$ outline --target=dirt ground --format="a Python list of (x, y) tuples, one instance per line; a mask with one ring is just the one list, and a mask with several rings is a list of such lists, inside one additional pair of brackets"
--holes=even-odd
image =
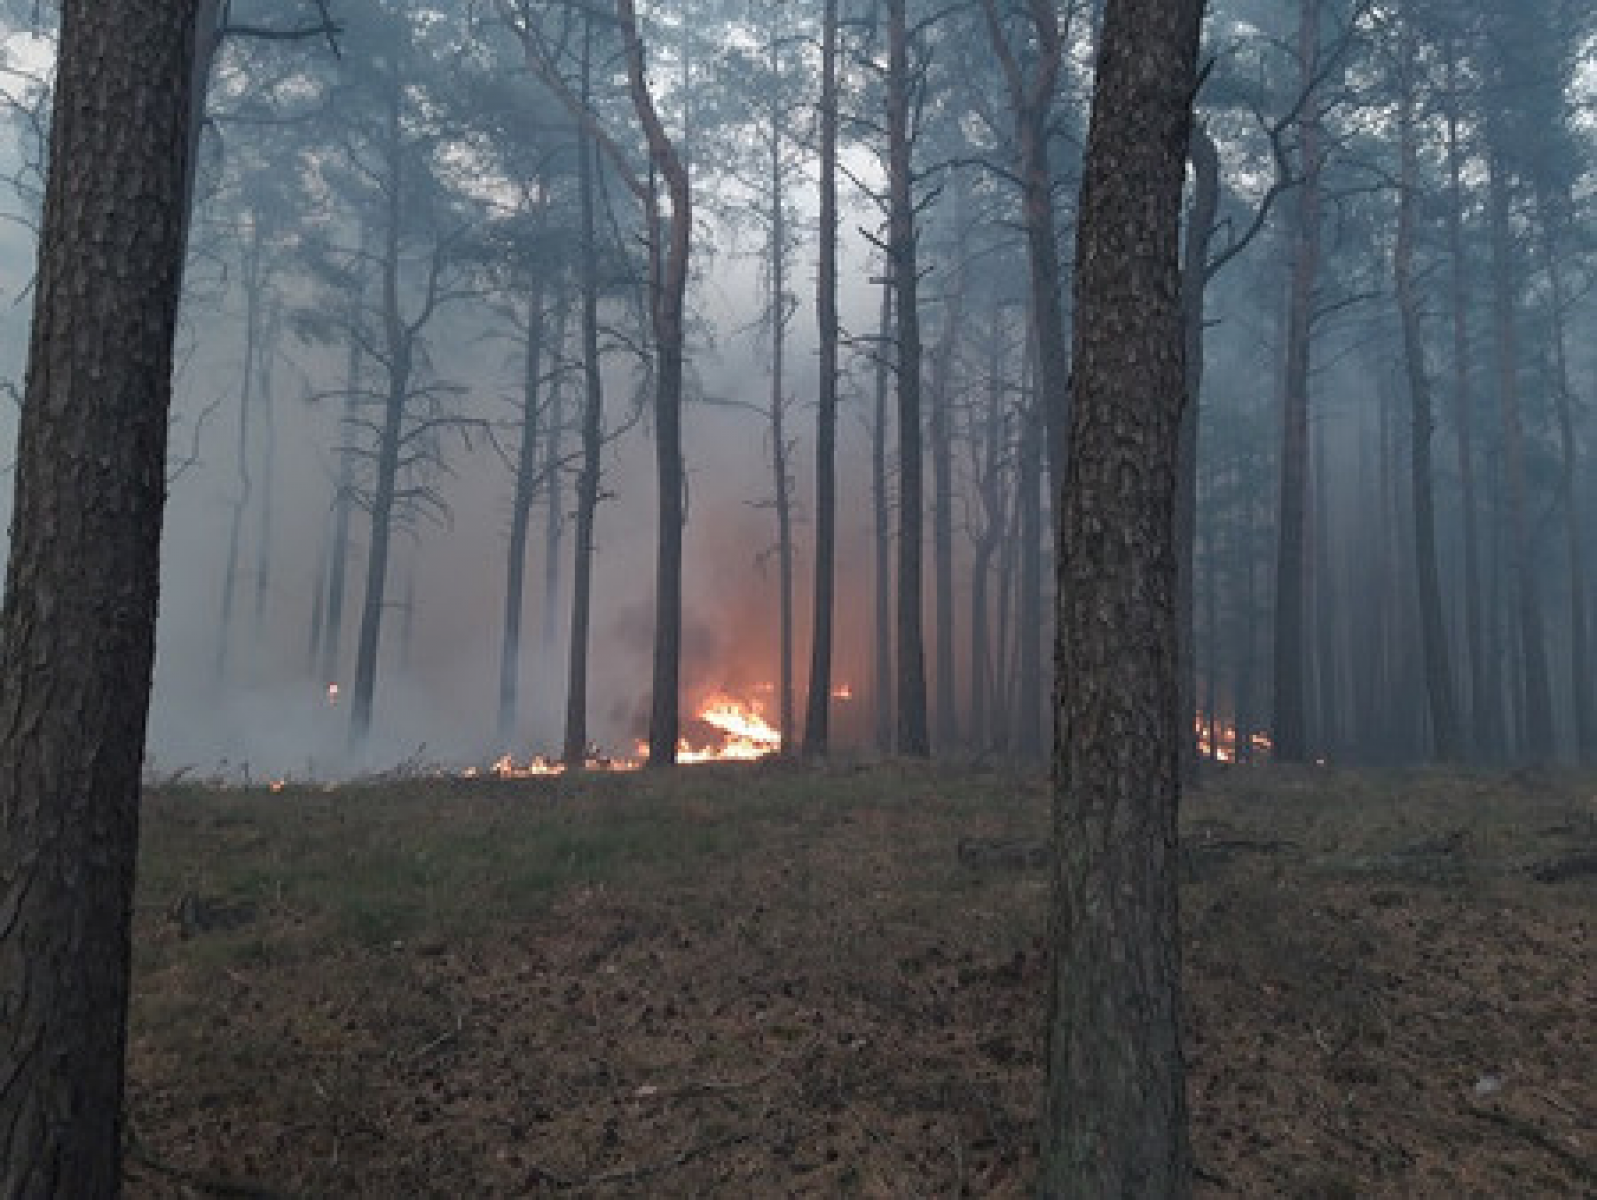
[[(1023, 1196), (1034, 1171), (1043, 1006), (1046, 794), (1042, 781), (887, 764), (816, 771), (764, 764), (586, 781), (404, 780), (333, 790), (161, 789), (148, 802), (131, 1045), (129, 1193), (134, 1196)], [(1384, 776), (1246, 768), (1218, 775), (1186, 803), (1183, 902), (1191, 1109), (1201, 1194), (1262, 1196), (1597, 1196), (1597, 782), (1550, 777)]]

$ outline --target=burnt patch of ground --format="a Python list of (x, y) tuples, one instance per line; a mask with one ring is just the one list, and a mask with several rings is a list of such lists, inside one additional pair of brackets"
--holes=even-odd
[[(1045, 985), (1046, 791), (1040, 781), (892, 765), (823, 771), (757, 766), (587, 780), (425, 782), (274, 794), (172, 790), (150, 798), (141, 888), (131, 1066), (131, 1194), (392, 1195), (1027, 1195), (1034, 1166)], [(1576, 873), (1543, 883), (1537, 865), (1597, 850), (1591, 782), (1245, 771), (1217, 777), (1186, 806), (1184, 908), (1193, 1122), (1204, 1188), (1214, 1195), (1583, 1195), (1596, 1189), (1597, 1048), (1592, 878)]]

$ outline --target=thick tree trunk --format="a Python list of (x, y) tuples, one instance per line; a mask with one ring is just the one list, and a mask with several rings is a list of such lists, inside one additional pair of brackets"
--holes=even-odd
[(889, 155), (889, 250), (896, 308), (899, 459), (899, 524), (897, 578), (897, 751), (908, 756), (925, 757), (930, 754), (923, 633), (923, 502), (921, 372), (922, 350), (918, 306), (917, 236), (911, 155), (911, 109), (914, 86), (910, 78), (909, 39), (905, 0), (888, 0), (888, 35), (887, 116)]
[(1417, 290), (1413, 263), (1419, 180), (1418, 148), (1415, 125), (1413, 71), (1416, 65), (1416, 36), (1407, 22), (1403, 30), (1398, 129), (1400, 141), (1400, 182), (1398, 220), (1393, 265), (1411, 407), (1411, 482), (1421, 633), (1432, 740), (1436, 757), (1447, 763), (1459, 759), (1461, 746), (1442, 607), (1436, 544), (1431, 452), (1433, 406), (1421, 324), (1421, 298)]
[(1503, 431), (1504, 487), (1508, 513), (1509, 555), (1514, 577), (1524, 689), (1521, 709), (1522, 753), (1534, 762), (1550, 762), (1555, 751), (1549, 666), (1527, 509), (1524, 435), (1520, 407), (1515, 252), (1510, 225), (1510, 183), (1500, 147), (1489, 155), (1489, 198), (1493, 277), (1493, 321), (1498, 393)]
[(1181, 209), (1202, 0), (1110, 0), (1098, 64), (1080, 208), (1071, 441), (1060, 542), (1054, 773), (1055, 883), (1050, 934), (1052, 954), (1041, 1194), (1052, 1197), (1185, 1196), (1191, 1192), (1191, 1162), (1180, 1038), (1180, 968), (1176, 878), (1180, 748), (1192, 717), (1180, 714), (1175, 506), (1181, 421), (1186, 389), (1179, 264)]
[(812, 647), (803, 747), (806, 756), (819, 757), (829, 753), (836, 542), (836, 418), (838, 381), (839, 321), (837, 306), (837, 201), (838, 71), (837, 62), (838, 0), (823, 0), (820, 122), (819, 255), (816, 301), (819, 343), (819, 363), (816, 459), (816, 539), (812, 609)]
[(546, 317), (542, 275), (536, 275), (527, 297), (520, 439), (517, 455), (509, 534), (506, 550), (506, 582), (504, 598), (497, 729), (498, 748), (505, 753), (511, 749), (516, 736), (527, 545), (539, 471), (540, 402)]
[[(603, 428), (603, 393), (598, 337), (598, 255), (595, 226), (594, 141), (584, 130), (578, 137), (579, 170), (581, 330), (584, 394), (581, 428), (582, 467), (577, 477), (566, 716), (562, 755), (567, 768), (580, 769), (587, 761), (587, 704), (594, 528), (602, 470)], [(584, 21), (581, 96), (584, 109), (590, 101), (592, 21)]]
[(50, 156), (18, 454), (9, 566), (0, 624), (0, 1080), (0, 1196), (112, 1197), (119, 1194), (131, 918), (142, 764), (154, 646), (174, 330), (182, 270), (195, 2), (64, 0)]
[(1300, 158), (1301, 182), (1295, 199), (1290, 257), (1279, 506), (1274, 653), (1274, 739), (1276, 759), (1286, 762), (1304, 762), (1308, 752), (1305, 667), (1309, 649), (1305, 628), (1306, 516), (1309, 464), (1309, 431), (1308, 414), (1312, 325), (1320, 252), (1320, 159), (1322, 142), (1317, 81), (1320, 57), (1320, 0), (1299, 0), (1299, 57), (1302, 86), (1308, 97), (1302, 106)]
[(684, 312), (692, 218), (689, 175), (677, 148), (664, 129), (648, 85), (634, 0), (616, 0), (632, 103), (647, 140), (652, 173), (664, 179), (671, 212), (663, 235), (654, 195), (648, 205), (651, 319), (655, 346), (655, 438), (658, 482), (658, 530), (655, 591), (655, 621), (648, 762), (653, 768), (676, 763), (679, 727), (679, 684), (682, 617), (682, 549), (684, 506), (681, 419), (685, 340)]

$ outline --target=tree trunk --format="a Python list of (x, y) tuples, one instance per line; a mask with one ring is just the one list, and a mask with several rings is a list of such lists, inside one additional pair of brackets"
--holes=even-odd
[(1463, 232), (1464, 196), (1462, 143), (1459, 132), (1457, 57), (1452, 37), (1445, 40), (1446, 72), (1443, 94), (1446, 111), (1448, 168), (1449, 172), (1448, 239), (1452, 351), (1452, 403), (1457, 439), (1457, 459), (1460, 482), (1466, 642), (1469, 662), (1469, 698), (1472, 757), (1492, 757), (1499, 749), (1501, 728), (1499, 702), (1489, 683), (1480, 590), (1478, 502), (1476, 496), (1468, 323), (1467, 263)]
[[(1183, 712), (1192, 723), (1197, 711), (1194, 563), (1197, 535), (1198, 445), (1200, 425), (1200, 403), (1204, 366), (1205, 293), (1209, 277), (1209, 250), (1217, 219), (1219, 199), (1219, 156), (1216, 144), (1201, 123), (1195, 123), (1190, 140), (1193, 186), (1183, 253), (1182, 276), (1183, 326), (1187, 399), (1181, 431), (1179, 491), (1177, 497), (1178, 604)], [(1184, 782), (1195, 783), (1200, 765), (1195, 724), (1191, 725), (1182, 747), (1182, 773)], [(1211, 648), (1216, 645), (1212, 623), (1209, 632)]]
[(1503, 430), (1504, 486), (1509, 525), (1509, 555), (1514, 576), (1523, 669), (1524, 702), (1521, 707), (1522, 753), (1535, 762), (1549, 762), (1555, 753), (1550, 680), (1531, 534), (1526, 511), (1525, 448), (1519, 396), (1519, 364), (1514, 253), (1510, 223), (1510, 185), (1501, 149), (1495, 146), (1489, 156), (1489, 197), (1493, 275), (1493, 320), (1498, 392)]
[(632, 104), (647, 138), (652, 173), (664, 178), (671, 211), (663, 240), (656, 198), (651, 188), (647, 217), (649, 233), (651, 321), (655, 345), (655, 436), (658, 483), (658, 524), (654, 644), (648, 762), (652, 768), (676, 763), (679, 726), (679, 683), (682, 616), (682, 546), (684, 511), (684, 487), (681, 442), (681, 413), (685, 339), (684, 312), (692, 218), (689, 176), (677, 148), (666, 133), (649, 90), (634, 0), (616, 0)]
[(253, 230), (243, 258), (242, 283), (245, 299), (245, 334), (236, 445), (236, 467), (238, 490), (232, 500), (227, 554), (225, 562), (214, 676), (218, 686), (226, 680), (228, 673), (244, 522), (252, 491), (250, 437), (256, 380), (256, 362), (260, 337), (262, 291), (261, 282), (261, 235), (257, 225)]
[(18, 449), (10, 558), (0, 626), (0, 1073), (0, 1194), (9, 1196), (113, 1197), (119, 1194), (130, 934), (142, 764), (154, 646), (173, 340), (182, 271), (195, 2), (64, 0), (62, 12), (50, 157)]
[(1461, 750), (1437, 563), (1431, 451), (1433, 407), (1421, 325), (1421, 299), (1416, 288), (1413, 263), (1419, 167), (1414, 108), (1414, 75), (1417, 51), (1415, 32), (1406, 20), (1402, 32), (1398, 126), (1400, 142), (1400, 187), (1393, 264), (1411, 406), (1411, 482), (1421, 634), (1432, 738), (1436, 757), (1447, 763), (1458, 760)]
[(1014, 674), (1018, 691), (1014, 708), (1015, 744), (1018, 756), (1035, 763), (1044, 756), (1043, 701), (1043, 667), (1044, 623), (1042, 554), (1044, 543), (1043, 501), (1045, 420), (1041, 406), (1047, 401), (1037, 386), (1041, 380), (1033, 370), (1033, 386), (1022, 423), (1023, 429), (1018, 454), (1017, 500), (1018, 516), (1018, 581), (1016, 647), (1019, 668)]
[(1274, 654), (1274, 743), (1277, 760), (1302, 763), (1307, 757), (1305, 662), (1309, 649), (1305, 633), (1306, 510), (1309, 464), (1308, 411), (1313, 310), (1320, 255), (1320, 159), (1322, 143), (1317, 79), (1320, 59), (1319, 0), (1299, 0), (1299, 55), (1302, 89), (1306, 95), (1299, 121), (1301, 130), (1300, 161), (1301, 181), (1294, 206), (1288, 303), (1286, 357), (1283, 390), (1283, 437), (1281, 454)]
[(553, 371), (549, 388), (549, 418), (546, 424), (544, 464), (545, 525), (543, 602), (541, 612), (540, 659), (551, 666), (555, 661), (560, 595), (560, 558), (563, 523), (563, 492), (561, 477), (565, 415), (565, 359), (571, 296), (563, 287), (563, 299), (558, 309), (553, 344)]
[(891, 510), (887, 458), (887, 401), (890, 370), (888, 353), (893, 322), (893, 286), (889, 261), (882, 283), (876, 357), (871, 463), (874, 528), (874, 595), (875, 617), (873, 698), (875, 707), (875, 740), (878, 750), (886, 752), (893, 748), (895, 707), (892, 650)]
[(768, 66), (774, 79), (768, 99), (767, 132), (769, 159), (770, 242), (768, 247), (771, 384), (769, 403), (773, 500), (776, 517), (779, 594), (779, 652), (778, 693), (780, 748), (783, 754), (792, 753), (795, 743), (793, 647), (794, 639), (794, 554), (792, 530), (792, 493), (786, 420), (785, 364), (787, 311), (787, 199), (784, 193), (783, 129), (784, 117), (780, 87), (775, 82), (781, 67), (777, 40), (773, 34), (768, 46)]
[(263, 437), (260, 465), (261, 487), (257, 515), (255, 587), (254, 592), (252, 655), (265, 644), (265, 608), (270, 591), (273, 560), (277, 434), (273, 409), (274, 369), (281, 313), (275, 302), (268, 307), (258, 361), (259, 376), (258, 399)]
[(542, 375), (545, 323), (543, 278), (536, 274), (527, 297), (520, 443), (518, 448), (506, 562), (506, 576), (500, 668), (497, 734), (499, 751), (509, 752), (516, 736), (527, 545), (533, 503), (538, 483), (540, 380)]
[[(320, 681), (330, 686), (339, 680), (341, 668), (341, 639), (350, 542), (350, 529), (353, 511), (354, 449), (345, 443), (338, 452), (338, 471), (333, 500), (333, 534), (329, 557), (326, 605), (320, 659)], [(361, 349), (359, 340), (351, 331), (346, 369), (346, 389), (340, 433), (341, 440), (350, 437), (361, 379)]]
[(816, 456), (816, 539), (812, 612), (812, 647), (803, 748), (806, 757), (823, 757), (829, 752), (835, 574), (836, 479), (835, 474), (839, 333), (837, 302), (837, 201), (838, 71), (837, 64), (838, 0), (823, 0), (820, 123), (819, 261), (816, 298), (819, 344), (819, 365)]
[(375, 459), (366, 580), (359, 627), (351, 709), (350, 744), (353, 749), (364, 746), (371, 729), (390, 547), (406, 407), (409, 400), (413, 344), (400, 309), (401, 235), (403, 209), (402, 96), (396, 84), (388, 97), (386, 119), (386, 201), (381, 258), (381, 300), (386, 358), (387, 384), (382, 423)]
[[(955, 633), (953, 508), (954, 504), (952, 403), (953, 376), (963, 312), (964, 271), (961, 263), (955, 269), (935, 362), (928, 427), (933, 471), (933, 536), (936, 670), (935, 689), (936, 744), (940, 753), (947, 754), (958, 744)], [(965, 227), (956, 176), (955, 227), (963, 231)], [(956, 245), (954, 255), (963, 256), (964, 248)]]
[[(580, 125), (577, 141), (579, 167), (581, 328), (584, 398), (581, 427), (582, 467), (576, 482), (576, 519), (573, 543), (573, 565), (566, 718), (562, 759), (568, 768), (580, 769), (587, 761), (587, 704), (594, 528), (602, 469), (603, 429), (603, 393), (598, 337), (598, 256), (595, 227), (594, 146), (592, 137)], [(584, 109), (590, 104), (592, 22), (585, 19), (581, 68), (581, 98)]]
[(889, 249), (896, 306), (899, 461), (899, 530), (897, 584), (897, 748), (900, 754), (924, 758), (930, 754), (923, 635), (923, 491), (921, 409), (921, 341), (918, 306), (917, 236), (914, 201), (910, 127), (913, 86), (910, 73), (906, 0), (887, 0), (889, 59), (887, 83), (889, 162)]
[(1175, 512), (1181, 420), (1186, 391), (1179, 265), (1181, 209), (1202, 0), (1110, 0), (1098, 65), (1080, 206), (1071, 441), (1060, 541), (1054, 775), (1055, 884), (1050, 934), (1052, 955), (1041, 1195), (1186, 1197), (1191, 1191), (1191, 1162), (1180, 1038), (1180, 968), (1176, 878), (1180, 746), (1192, 719), (1180, 713)]
[(1560, 235), (1565, 228), (1566, 197), (1554, 197), (1545, 186), (1538, 193), (1538, 216), (1544, 256), (1547, 265), (1552, 346), (1552, 388), (1560, 450), (1560, 497), (1564, 510), (1569, 582), (1571, 680), (1573, 693), (1575, 747), (1579, 761), (1588, 766), (1597, 756), (1597, 715), (1594, 711), (1591, 677), (1587, 668), (1590, 652), (1586, 602), (1587, 582), (1581, 520), (1577, 504), (1575, 475), (1578, 453), (1573, 417), (1566, 329), (1568, 297), (1560, 253)]

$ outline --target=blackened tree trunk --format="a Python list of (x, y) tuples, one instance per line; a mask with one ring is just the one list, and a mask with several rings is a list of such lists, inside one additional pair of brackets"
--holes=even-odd
[(1080, 207), (1071, 439), (1060, 542), (1054, 776), (1055, 879), (1041, 1195), (1185, 1197), (1192, 1188), (1180, 1039), (1180, 975), (1176, 882), (1180, 746), (1190, 719), (1179, 712), (1175, 499), (1185, 380), (1179, 261), (1181, 209), (1202, 0), (1109, 0), (1099, 58)]
[(684, 369), (686, 284), (692, 220), (689, 174), (678, 149), (666, 132), (655, 105), (647, 78), (634, 0), (616, 0), (632, 104), (646, 137), (652, 171), (664, 180), (670, 211), (664, 230), (652, 187), (647, 207), (650, 254), (650, 308), (655, 354), (655, 434), (658, 486), (658, 521), (654, 642), (648, 762), (653, 768), (676, 763), (679, 728), (679, 683), (682, 616), (682, 551), (684, 508), (684, 485), (681, 440), (681, 409)]
[(1398, 215), (1393, 264), (1411, 409), (1411, 484), (1421, 635), (1432, 738), (1436, 757), (1448, 763), (1460, 757), (1461, 745), (1442, 607), (1436, 544), (1432, 467), (1433, 404), (1421, 325), (1421, 303), (1413, 266), (1419, 179), (1418, 144), (1415, 113), (1416, 36), (1407, 20), (1401, 33), (1398, 125), (1400, 164)]
[(1494, 350), (1503, 438), (1504, 494), (1508, 519), (1508, 555), (1514, 577), (1524, 697), (1520, 711), (1522, 753), (1534, 762), (1550, 762), (1554, 749), (1551, 689), (1539, 591), (1527, 508), (1524, 433), (1520, 406), (1516, 266), (1511, 227), (1511, 187), (1502, 148), (1495, 145), (1488, 157), (1490, 229), (1492, 256)]
[(909, 38), (905, 0), (888, 0), (888, 34), (887, 117), (889, 152), (889, 251), (895, 296), (899, 456), (899, 506), (896, 625), (897, 695), (897, 748), (900, 754), (923, 757), (930, 754), (923, 633), (923, 501), (921, 373), (922, 349), (918, 305), (917, 231), (912, 168), (912, 101), (916, 86), (910, 77)]
[(195, 0), (64, 0), (49, 168), (18, 453), (13, 534), (0, 630), (0, 1086), (0, 1195), (110, 1197), (119, 1194), (131, 914), (142, 762), (153, 658), (175, 320), (182, 269)]
[(497, 731), (499, 750), (509, 752), (516, 734), (527, 545), (539, 474), (541, 382), (546, 319), (542, 273), (535, 275), (526, 300), (520, 441), (517, 454), (509, 533), (506, 551), (506, 580), (503, 615)]
[(837, 256), (838, 0), (823, 0), (820, 113), (819, 259), (816, 298), (819, 344), (819, 373), (817, 399), (816, 486), (816, 529), (811, 656), (803, 746), (805, 756), (824, 756), (829, 750), (835, 572), (836, 484), (835, 472), (839, 334), (837, 302)]
[(887, 752), (894, 746), (894, 699), (891, 552), (891, 513), (887, 446), (888, 434), (889, 348), (893, 323), (893, 287), (890, 264), (882, 282), (876, 356), (871, 450), (873, 515), (875, 636), (874, 640), (874, 673), (875, 741), (878, 749)]
[(1274, 747), (1278, 761), (1303, 762), (1308, 754), (1305, 667), (1310, 648), (1306, 637), (1307, 505), (1309, 462), (1309, 429), (1308, 414), (1313, 316), (1320, 255), (1322, 129), (1317, 81), (1320, 61), (1320, 0), (1299, 0), (1299, 60), (1304, 100), (1299, 118), (1301, 183), (1295, 199), (1291, 233), (1281, 449), (1274, 647)]
[[(580, 124), (577, 142), (579, 161), (581, 340), (584, 392), (581, 426), (582, 466), (577, 478), (566, 715), (562, 756), (567, 768), (580, 769), (587, 760), (587, 694), (591, 612), (594, 529), (602, 469), (603, 429), (603, 393), (598, 336), (598, 256), (595, 225), (595, 147), (591, 135)], [(592, 35), (591, 20), (585, 20), (581, 66), (581, 102), (585, 109), (590, 101)]]

